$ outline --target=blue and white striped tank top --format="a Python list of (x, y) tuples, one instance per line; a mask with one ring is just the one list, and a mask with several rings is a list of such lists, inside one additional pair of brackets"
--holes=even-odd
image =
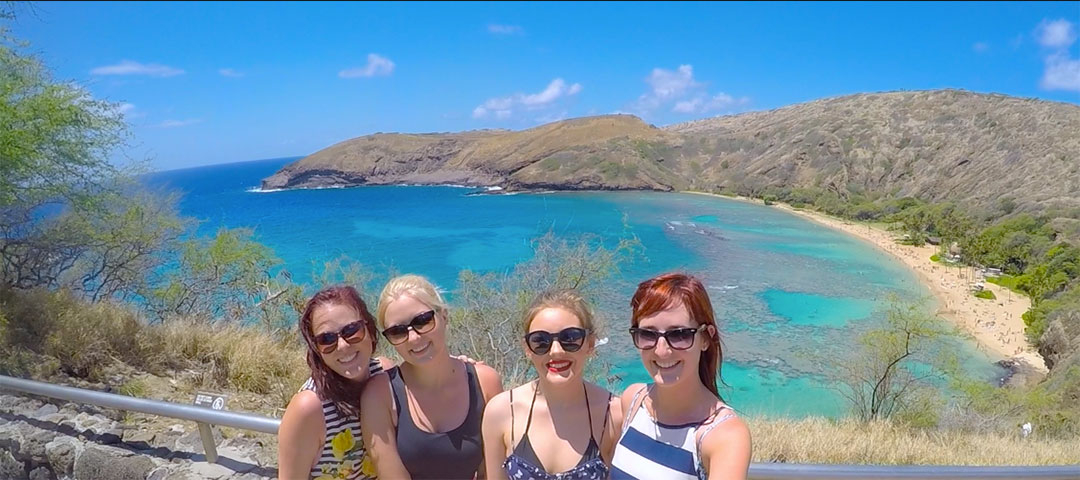
[[(668, 479), (677, 480), (697, 480), (706, 478), (706, 473), (700, 458), (700, 438), (704, 438), (716, 425), (734, 416), (729, 407), (725, 406), (704, 421), (680, 425), (668, 425), (655, 421), (639, 398), (649, 389), (641, 389), (631, 403), (632, 416), (625, 421), (622, 434), (616, 446), (612, 462), (610, 479), (615, 480), (633, 479), (638, 480)], [(696, 434), (700, 428), (703, 432), (699, 438)]]
[[(362, 438), (360, 422), (358, 417), (343, 415), (335, 405), (330, 400), (322, 400), (322, 408), (326, 430), (326, 434), (320, 457), (311, 470), (311, 478), (317, 478), (323, 475), (328, 475), (334, 478), (344, 478), (348, 480), (370, 480), (376, 478), (370, 459), (366, 455)], [(341, 459), (336, 456), (332, 442), (335, 437), (347, 431), (352, 438), (352, 447), (342, 452)], [(369, 366), (369, 377), (383, 371), (380, 363), (377, 358), (372, 357)], [(317, 392), (313, 381), (310, 377), (300, 390), (309, 390)]]

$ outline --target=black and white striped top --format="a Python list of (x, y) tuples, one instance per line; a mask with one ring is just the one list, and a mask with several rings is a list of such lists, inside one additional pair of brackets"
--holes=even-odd
[[(370, 458), (367, 458), (362, 439), (360, 422), (358, 417), (343, 415), (333, 402), (324, 399), (320, 396), (326, 431), (323, 447), (319, 459), (311, 469), (311, 478), (316, 479), (326, 474), (334, 478), (344, 478), (348, 480), (367, 480), (376, 478), (372, 467)], [(348, 450), (341, 459), (335, 458), (332, 443), (334, 437), (349, 429), (353, 439), (353, 448)], [(374, 356), (369, 363), (369, 377), (383, 371), (380, 362)], [(319, 393), (316, 389), (313, 381), (310, 377), (300, 390), (310, 390)], [(344, 476), (339, 475), (345, 469), (349, 470)]]

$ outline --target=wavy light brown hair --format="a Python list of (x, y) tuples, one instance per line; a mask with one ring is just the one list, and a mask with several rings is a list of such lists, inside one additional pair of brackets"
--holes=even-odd
[(632, 310), (631, 327), (638, 327), (641, 319), (680, 305), (685, 306), (691, 319), (700, 326), (711, 327), (705, 329), (705, 341), (709, 342), (708, 348), (702, 352), (699, 364), (699, 376), (703, 384), (719, 398), (723, 400), (718, 391), (717, 380), (721, 378), (720, 373), (723, 357), (721, 339), (715, 322), (714, 311), (704, 285), (694, 276), (682, 273), (666, 273), (640, 283), (630, 302)]
[(315, 310), (322, 305), (335, 304), (349, 306), (357, 312), (364, 323), (367, 336), (364, 341), (371, 341), (373, 356), (378, 340), (375, 324), (375, 320), (357, 291), (351, 286), (339, 285), (325, 288), (314, 295), (306, 304), (298, 325), (307, 346), (307, 363), (311, 370), (311, 376), (316, 388), (316, 392), (322, 399), (331, 401), (344, 414), (358, 417), (360, 408), (359, 404), (361, 391), (366, 380), (354, 381), (345, 378), (332, 370), (323, 359), (314, 338), (312, 319)]
[(579, 292), (573, 289), (559, 289), (543, 291), (534, 298), (524, 312), (522, 319), (522, 334), (528, 333), (533, 319), (540, 311), (549, 308), (558, 308), (573, 314), (580, 320), (582, 327), (592, 335), (596, 335), (596, 324), (592, 310), (588, 303)]

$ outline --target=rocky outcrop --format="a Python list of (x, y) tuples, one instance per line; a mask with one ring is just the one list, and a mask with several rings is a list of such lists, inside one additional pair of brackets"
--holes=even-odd
[(31, 398), (0, 394), (0, 479), (11, 480), (27, 479), (36, 480), (68, 479), (79, 480), (186, 480), (234, 479), (257, 480), (276, 476), (274, 453), (265, 451), (258, 443), (246, 438), (222, 439), (218, 436), (218, 464), (206, 463), (197, 427), (178, 424), (163, 432), (130, 429), (113, 417), (118, 414), (70, 403), (54, 404)]
[(758, 193), (769, 187), (813, 187), (831, 190), (842, 196), (860, 193), (918, 197), (928, 200), (955, 200), (989, 212), (1004, 205), (1026, 211), (1080, 207), (1080, 107), (1070, 104), (951, 90), (863, 94), (820, 100), (773, 110), (706, 119), (658, 129), (630, 115), (613, 115), (566, 120), (521, 131), (486, 131), (451, 134), (375, 134), (345, 141), (292, 163), (262, 182), (263, 189), (326, 187), (400, 183), (498, 185), (508, 190), (567, 189), (731, 190)]

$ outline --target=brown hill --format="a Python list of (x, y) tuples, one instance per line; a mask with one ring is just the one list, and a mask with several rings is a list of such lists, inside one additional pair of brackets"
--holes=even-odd
[(454, 134), (376, 134), (345, 141), (289, 165), (263, 182), (263, 189), (397, 183), (448, 183), (503, 186), (508, 189), (581, 189), (730, 190), (753, 192), (769, 187), (823, 187), (841, 194), (868, 192), (965, 202), (975, 208), (992, 207), (1003, 198), (1010, 198), (1022, 210), (1041, 211), (1051, 207), (1080, 207), (1080, 105), (951, 90), (863, 94), (825, 99), (768, 111), (712, 118), (657, 129), (630, 115), (615, 115), (565, 120), (521, 131), (477, 131)]
[(670, 190), (679, 178), (660, 168), (648, 166), (634, 152), (634, 146), (640, 143), (679, 144), (681, 136), (665, 132), (629, 115), (610, 115), (560, 121), (521, 131), (474, 131), (455, 134), (375, 134), (342, 142), (293, 163), (263, 181), (263, 189), (372, 184), (415, 183), (485, 185), (500, 185), (510, 189), (651, 189)]

